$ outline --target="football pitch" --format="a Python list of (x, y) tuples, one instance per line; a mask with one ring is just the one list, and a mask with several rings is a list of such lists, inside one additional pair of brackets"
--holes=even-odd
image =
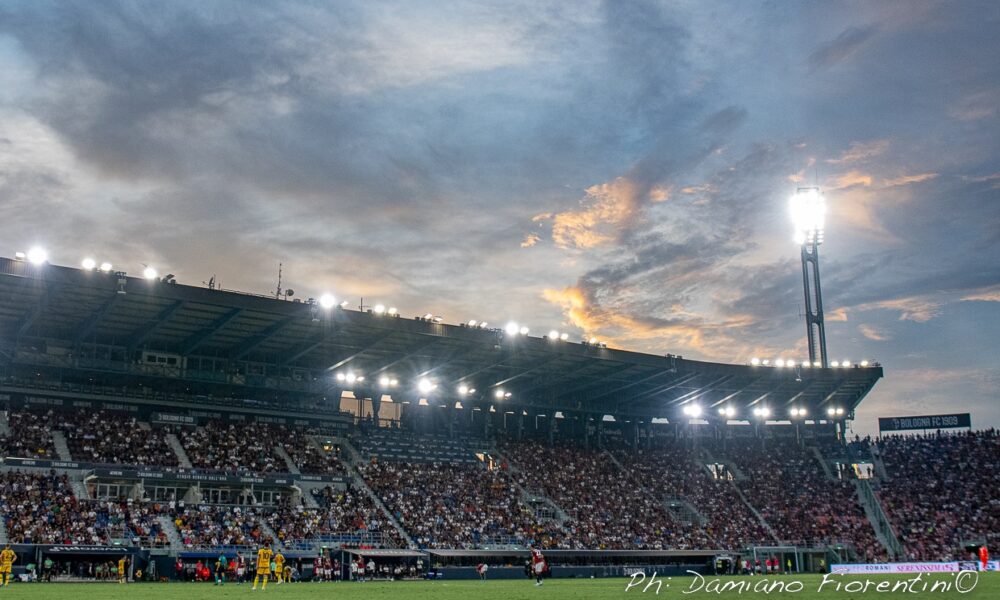
[[(761, 598), (776, 597), (806, 599), (854, 599), (887, 597), (1000, 599), (1000, 575), (989, 573), (959, 581), (954, 574), (925, 574), (907, 589), (898, 588), (916, 576), (831, 576), (825, 585), (820, 575), (786, 576), (768, 578), (730, 577), (705, 577), (703, 581), (690, 577), (663, 579), (658, 592), (655, 584), (643, 591), (644, 583), (625, 591), (630, 579), (552, 579), (537, 588), (528, 580), (403, 582), (269, 584), (267, 591), (251, 591), (248, 585), (225, 584), (222, 588), (203, 583), (150, 583), (119, 585), (112, 583), (60, 584), (14, 584), (0, 591), (0, 597), (63, 600), (124, 600), (128, 599), (175, 600), (210, 600), (255, 597), (296, 599), (391, 600), (553, 600), (669, 598)], [(877, 589), (881, 582), (889, 583), (882, 592)], [(775, 586), (769, 590), (762, 588), (765, 583)], [(896, 585), (896, 591), (888, 591), (888, 586)]]

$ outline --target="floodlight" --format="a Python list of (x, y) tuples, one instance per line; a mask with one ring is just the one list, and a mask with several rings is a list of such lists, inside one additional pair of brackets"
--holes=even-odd
[(96, 261), (92, 258), (87, 258), (83, 259), (82, 264), (82, 268), (86, 270), (94, 270), (96, 266)]
[(333, 307), (336, 303), (336, 299), (333, 295), (328, 293), (325, 293), (320, 296), (319, 301), (320, 305), (325, 309), (329, 309)]
[(834, 361), (830, 363), (831, 368), (832, 367), (837, 368), (841, 365), (840, 364), (838, 361)]
[(825, 199), (818, 188), (800, 188), (792, 198), (790, 204), (791, 215), (794, 228), (794, 236), (796, 244), (818, 244), (822, 243), (826, 211)]
[(520, 329), (519, 325), (515, 322), (511, 321), (505, 326), (505, 330), (506, 334), (513, 336), (513, 335), (517, 335)]
[(469, 320), (467, 324), (470, 327), (474, 327), (477, 325), (477, 321), (474, 319), (470, 320)]
[(770, 364), (770, 360), (769, 359), (765, 359), (762, 361), (762, 365), (767, 366)]
[(819, 361), (814, 361), (812, 364), (813, 367), (821, 367), (822, 363)]
[(725, 415), (730, 418), (735, 416), (736, 412), (735, 408), (730, 406), (725, 408)]
[(691, 405), (686, 405), (683, 409), (684, 414), (693, 417), (697, 417), (701, 415), (702, 409), (700, 405), (694, 404), (689, 404)]
[(346, 377), (344, 373), (337, 373), (336, 376), (335, 376), (338, 381), (344, 381)]
[(461, 395), (465, 395), (469, 393), (469, 389), (467, 385), (463, 384), (458, 387), (458, 393)]
[(759, 358), (756, 357), (752, 357), (750, 363), (755, 366), (760, 365), (761, 361)]
[(719, 407), (718, 410), (719, 415), (723, 415), (724, 416), (726, 412), (726, 409), (723, 407)]
[(487, 328), (488, 324), (486, 321), (483, 321), (479, 323), (479, 327), (483, 329)]
[(785, 366), (785, 360), (782, 358), (780, 358), (775, 360), (775, 366), (781, 368)]
[(790, 409), (790, 415), (793, 416), (793, 417), (798, 415), (798, 409), (794, 407)]
[(836, 414), (836, 409), (832, 407), (831, 407), (827, 409), (827, 414), (830, 416), (832, 416)]
[(380, 386), (385, 387), (389, 387), (391, 383), (390, 379), (384, 376), (379, 379), (379, 382)]
[(146, 266), (143, 272), (143, 277), (148, 280), (153, 280), (157, 278), (158, 274), (157, 270), (151, 266)]
[(868, 367), (869, 365), (869, 361), (865, 360), (862, 360), (860, 364), (861, 367)]
[(588, 341), (588, 343), (592, 345), (596, 345), (598, 341), (599, 340), (595, 337), (591, 337)]
[(512, 397), (512, 393), (511, 392), (508, 392), (504, 393), (504, 398), (508, 398), (508, 399)]
[(387, 310), (387, 314), (391, 316), (395, 316), (398, 312), (397, 308), (395, 307), (389, 307)]
[(503, 389), (501, 388), (497, 388), (494, 392), (494, 397), (498, 399), (500, 399), (504, 397), (505, 393)]
[(429, 379), (425, 378), (421, 378), (418, 383), (418, 390), (422, 393), (428, 393), (433, 390), (435, 386)]
[(456, 401), (454, 405), (454, 408), (457, 409), (462, 409), (464, 408), (461, 402), (462, 401)]
[(350, 303), (346, 300), (345, 300), (340, 303), (340, 307), (343, 308), (347, 308), (349, 304)]
[(36, 246), (29, 249), (25, 256), (26, 256), (27, 260), (36, 266), (41, 265), (48, 260), (48, 254), (45, 249)]
[(14, 256), (16, 260), (25, 260), (26, 258), (26, 253), (21, 251), (17, 251)]
[(568, 339), (569, 335), (567, 333), (564, 333), (560, 334), (559, 338), (561, 341), (565, 341)]
[(426, 320), (430, 320), (432, 319), (434, 315), (431, 313), (427, 313), (423, 315), (423, 319)]
[(382, 314), (385, 312), (386, 308), (383, 304), (377, 304), (372, 309), (375, 314)]
[(552, 340), (555, 340), (559, 338), (559, 332), (555, 330), (551, 330), (548, 334), (548, 338)]
[(356, 380), (357, 382), (357, 376), (352, 372), (348, 372), (345, 377), (345, 381), (350, 384), (353, 384)]
[(766, 417), (770, 416), (770, 409), (767, 407), (763, 407), (759, 410), (761, 411), (761, 416), (766, 418)]
[(845, 412), (844, 408), (840, 407), (839, 406), (836, 410), (836, 414), (839, 415), (843, 415)]
[(519, 330), (520, 335), (527, 335), (530, 331), (528, 327), (524, 326), (521, 326)]
[(844, 359), (841, 363), (842, 367), (850, 367), (851, 365), (851, 361)]
[(806, 417), (808, 413), (806, 408), (800, 408), (799, 411), (799, 416), (802, 417)]

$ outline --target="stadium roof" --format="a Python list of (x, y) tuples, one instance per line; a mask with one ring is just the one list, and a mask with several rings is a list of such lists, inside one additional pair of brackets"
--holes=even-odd
[(821, 417), (829, 407), (843, 407), (848, 415), (883, 374), (880, 366), (824, 369), (770, 367), (703, 362), (548, 339), (353, 310), (205, 288), (64, 267), (0, 258), (0, 365), (28, 360), (26, 349), (44, 345), (49, 355), (81, 353), (75, 350), (93, 344), (120, 349), (94, 368), (120, 372), (132, 368), (135, 353), (143, 349), (187, 357), (186, 381), (202, 379), (191, 358), (202, 357), (237, 365), (259, 364), (270, 381), (291, 377), (291, 371), (307, 372), (312, 392), (321, 393), (336, 385), (334, 375), (348, 370), (365, 377), (364, 386), (377, 386), (382, 376), (399, 380), (399, 389), (386, 391), (396, 396), (416, 395), (415, 383), (424, 377), (438, 385), (428, 396), (467, 401), (456, 394), (463, 383), (488, 402), (499, 388), (512, 395), (502, 401), (511, 407), (526, 405), (556, 410), (671, 418), (677, 416), (681, 406), (697, 402), (711, 418), (719, 407), (734, 406), (739, 418), (747, 418), (752, 407), (769, 407), (776, 418), (783, 418), (789, 406), (809, 407), (811, 416)]

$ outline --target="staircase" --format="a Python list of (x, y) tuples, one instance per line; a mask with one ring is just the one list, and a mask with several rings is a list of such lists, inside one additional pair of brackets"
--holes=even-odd
[(52, 430), (51, 434), (53, 441), (53, 445), (60, 460), (65, 461), (71, 461), (73, 460), (69, 449), (65, 435), (62, 431)]
[(9, 411), (5, 410), (0, 411), (0, 437), (7, 437), (10, 435), (9, 416)]
[(180, 466), (186, 468), (194, 468), (184, 448), (176, 434), (172, 433), (167, 433), (165, 439), (167, 443), (172, 449), (176, 455)]
[(868, 519), (871, 523), (879, 541), (886, 549), (891, 560), (895, 560), (905, 556), (905, 552), (878, 498), (872, 489), (868, 480), (862, 480), (854, 479), (854, 483), (857, 490), (858, 498)]
[(838, 481), (838, 479), (834, 474), (830, 467), (829, 463), (823, 455), (819, 448), (815, 446), (811, 446), (810, 449), (812, 453), (818, 462), (827, 478), (831, 480)]
[[(708, 520), (697, 509), (693, 504), (679, 497), (660, 499), (652, 492), (639, 484), (645, 495), (655, 500), (660, 501), (662, 505), (673, 518), (676, 522), (691, 526), (703, 526)], [(615, 466), (620, 470), (624, 472), (628, 470), (613, 454), (606, 450), (603, 452)]]
[(295, 474), (301, 474), (300, 469), (295, 464), (293, 460), (284, 448), (279, 444), (274, 444), (274, 453), (285, 462), (288, 473)]
[(549, 507), (552, 511), (557, 524), (565, 533), (565, 526), (570, 517), (564, 510), (546, 495), (538, 490), (528, 490), (519, 483), (516, 478), (511, 475), (519, 471), (518, 467), (499, 451), (495, 447), (489, 452), (501, 462), (508, 465), (507, 479), (515, 488), (519, 492), (520, 498), (527, 506), (534, 508), (536, 504), (543, 503)]
[(737, 494), (750, 511), (758, 520), (762, 526), (776, 542), (780, 542), (779, 537), (774, 530), (766, 520), (749, 501), (749, 500), (740, 488), (736, 485), (735, 481), (730, 481), (730, 483)]
[(364, 480), (359, 471), (352, 465), (349, 469), (348, 473), (351, 478), (352, 483), (355, 487), (364, 491), (372, 500), (376, 507), (378, 507), (391, 525), (396, 529), (409, 548), (416, 548), (416, 544), (408, 533), (396, 519), (394, 515), (390, 512), (378, 496), (367, 484)]
[(5, 519), (0, 519), (0, 545), (5, 545), (9, 542), (7, 529), (5, 523)]
[(887, 481), (891, 479), (889, 475), (881, 454), (877, 446), (873, 445), (872, 444), (870, 452), (874, 469), (874, 473), (877, 479), (881, 481)]
[(161, 515), (157, 517), (157, 519), (169, 542), (170, 550), (174, 553), (184, 550), (183, 542), (172, 519), (169, 516)]
[(731, 474), (735, 481), (741, 481), (746, 479), (745, 475), (738, 466), (730, 461), (717, 459), (707, 448), (701, 448), (700, 452), (703, 462), (699, 464), (702, 468), (708, 471), (710, 475), (714, 477), (714, 475), (708, 467), (707, 464), (723, 464)]
[(87, 489), (86, 484), (79, 472), (69, 471), (67, 473), (69, 478), (72, 490), (75, 497), (79, 500), (85, 500), (90, 499), (89, 493)]
[(269, 536), (273, 541), (275, 547), (282, 546), (283, 548), (283, 545), (279, 538), (277, 534), (271, 527), (269, 523), (263, 518), (259, 518), (258, 521), (262, 532), (265, 536)]

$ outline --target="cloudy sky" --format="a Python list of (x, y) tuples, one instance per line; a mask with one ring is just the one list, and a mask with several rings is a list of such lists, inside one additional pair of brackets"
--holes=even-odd
[(434, 312), (454, 323), (472, 318), (526, 323), (537, 333), (558, 329), (607, 340), (611, 346), (720, 361), (745, 362), (752, 356), (805, 358), (800, 265), (788, 218), (788, 198), (798, 185), (821, 185), (830, 205), (822, 268), (831, 358), (882, 361), (887, 375), (862, 406), (855, 429), (871, 432), (875, 416), (972, 410), (975, 425), (1000, 427), (1000, 2), (620, 1), (602, 2), (57, 2), (10, 0), (0, 9), (0, 255), (42, 243), (56, 263), (76, 265), (87, 254), (135, 273), (147, 262), (196, 286), (214, 274), (223, 287), (262, 292), (274, 289), (278, 262), (284, 262), (286, 283), (304, 297), (329, 290), (352, 301), (392, 303), (407, 315)]

